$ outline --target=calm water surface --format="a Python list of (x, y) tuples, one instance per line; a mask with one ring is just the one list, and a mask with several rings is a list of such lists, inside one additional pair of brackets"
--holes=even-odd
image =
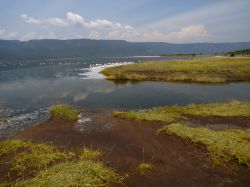
[(116, 83), (105, 80), (103, 76), (98, 74), (99, 68), (89, 68), (90, 64), (102, 64), (114, 62), (135, 62), (144, 60), (161, 59), (156, 57), (147, 58), (139, 57), (132, 58), (114, 58), (92, 59), (85, 60), (79, 59), (66, 59), (41, 61), (38, 66), (31, 63), (25, 66), (25, 62), (15, 66), (8, 64), (10, 66), (0, 66), (0, 114), (1, 118), (6, 118), (0, 122), (0, 135), (7, 131), (11, 131), (29, 126), (47, 115), (47, 111), (50, 106), (57, 103), (68, 103), (78, 107), (84, 107), (94, 111), (113, 109), (141, 109), (159, 106), (176, 104), (203, 103), (225, 101), (234, 99), (241, 100), (250, 100), (250, 83), (237, 83), (218, 85), (192, 84), (159, 82), (144, 82), (136, 83), (124, 82)]

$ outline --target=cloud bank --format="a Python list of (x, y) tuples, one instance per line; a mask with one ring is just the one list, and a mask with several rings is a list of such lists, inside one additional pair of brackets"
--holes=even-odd
[[(121, 39), (131, 41), (159, 41), (170, 42), (181, 41), (183, 42), (191, 40), (199, 40), (204, 39), (208, 36), (208, 32), (205, 28), (205, 26), (201, 24), (193, 25), (189, 25), (173, 32), (160, 32), (156, 30), (152, 30), (144, 31), (140, 29), (137, 29), (130, 25), (112, 21), (104, 19), (99, 19), (87, 21), (85, 18), (78, 14), (67, 11), (66, 18), (58, 18), (54, 17), (52, 18), (40, 19), (29, 16), (25, 14), (22, 14), (21, 17), (26, 23), (40, 25), (50, 25), (64, 27), (68, 27), (75, 26), (90, 30), (89, 35), (85, 37), (92, 39)], [(31, 33), (27, 36), (22, 37), (23, 40), (25, 40), (33, 38), (29, 36), (34, 36), (36, 35)], [(105, 31), (105, 34), (101, 34), (100, 31)], [(83, 39), (83, 36), (79, 37)], [(96, 30), (100, 30), (99, 32)]]

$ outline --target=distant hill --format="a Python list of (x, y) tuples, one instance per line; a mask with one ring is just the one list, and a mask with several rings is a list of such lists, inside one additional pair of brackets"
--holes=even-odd
[(226, 55), (233, 56), (250, 56), (250, 49), (243, 49), (245, 50), (241, 50), (235, 51), (227, 52)]
[(0, 40), (0, 60), (35, 59), (47, 58), (76, 57), (87, 57), (85, 58), (94, 57), (126, 56), (145, 55), (172, 54), (213, 53), (222, 53), (230, 51), (240, 50), (250, 48), (250, 42), (224, 43), (200, 43), (180, 44), (176, 44), (156, 42), (130, 42), (119, 40), (91, 40), (87, 39), (65, 40), (51, 40), (47, 39), (45, 40), (17, 41), (18, 40)]

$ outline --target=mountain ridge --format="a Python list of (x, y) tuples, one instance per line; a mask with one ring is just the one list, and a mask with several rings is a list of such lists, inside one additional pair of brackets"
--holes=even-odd
[(72, 57), (108, 57), (125, 56), (148, 55), (171, 54), (176, 54), (180, 53), (185, 54), (194, 53), (198, 54), (217, 53), (221, 53), (231, 51), (246, 49), (250, 49), (250, 42), (239, 42), (217, 43), (211, 43), (207, 42), (199, 43), (186, 43), (182, 44), (159, 42), (130, 42), (123, 40), (102, 40), (80, 39), (61, 40), (53, 39), (44, 39), (40, 40), (31, 40), (27, 41), (11, 40), (0, 40), (0, 60), (25, 59), (57, 58)]

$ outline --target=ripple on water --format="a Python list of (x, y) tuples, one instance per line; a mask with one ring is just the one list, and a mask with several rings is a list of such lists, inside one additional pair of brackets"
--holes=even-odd
[[(39, 122), (40, 121), (47, 119), (49, 116), (48, 108), (42, 108), (33, 112), (20, 114), (21, 115), (5, 115), (8, 117), (6, 117), (0, 121), (0, 137), (16, 131), (19, 130), (29, 127)], [(11, 111), (9, 112), (13, 113), (15, 112)]]

